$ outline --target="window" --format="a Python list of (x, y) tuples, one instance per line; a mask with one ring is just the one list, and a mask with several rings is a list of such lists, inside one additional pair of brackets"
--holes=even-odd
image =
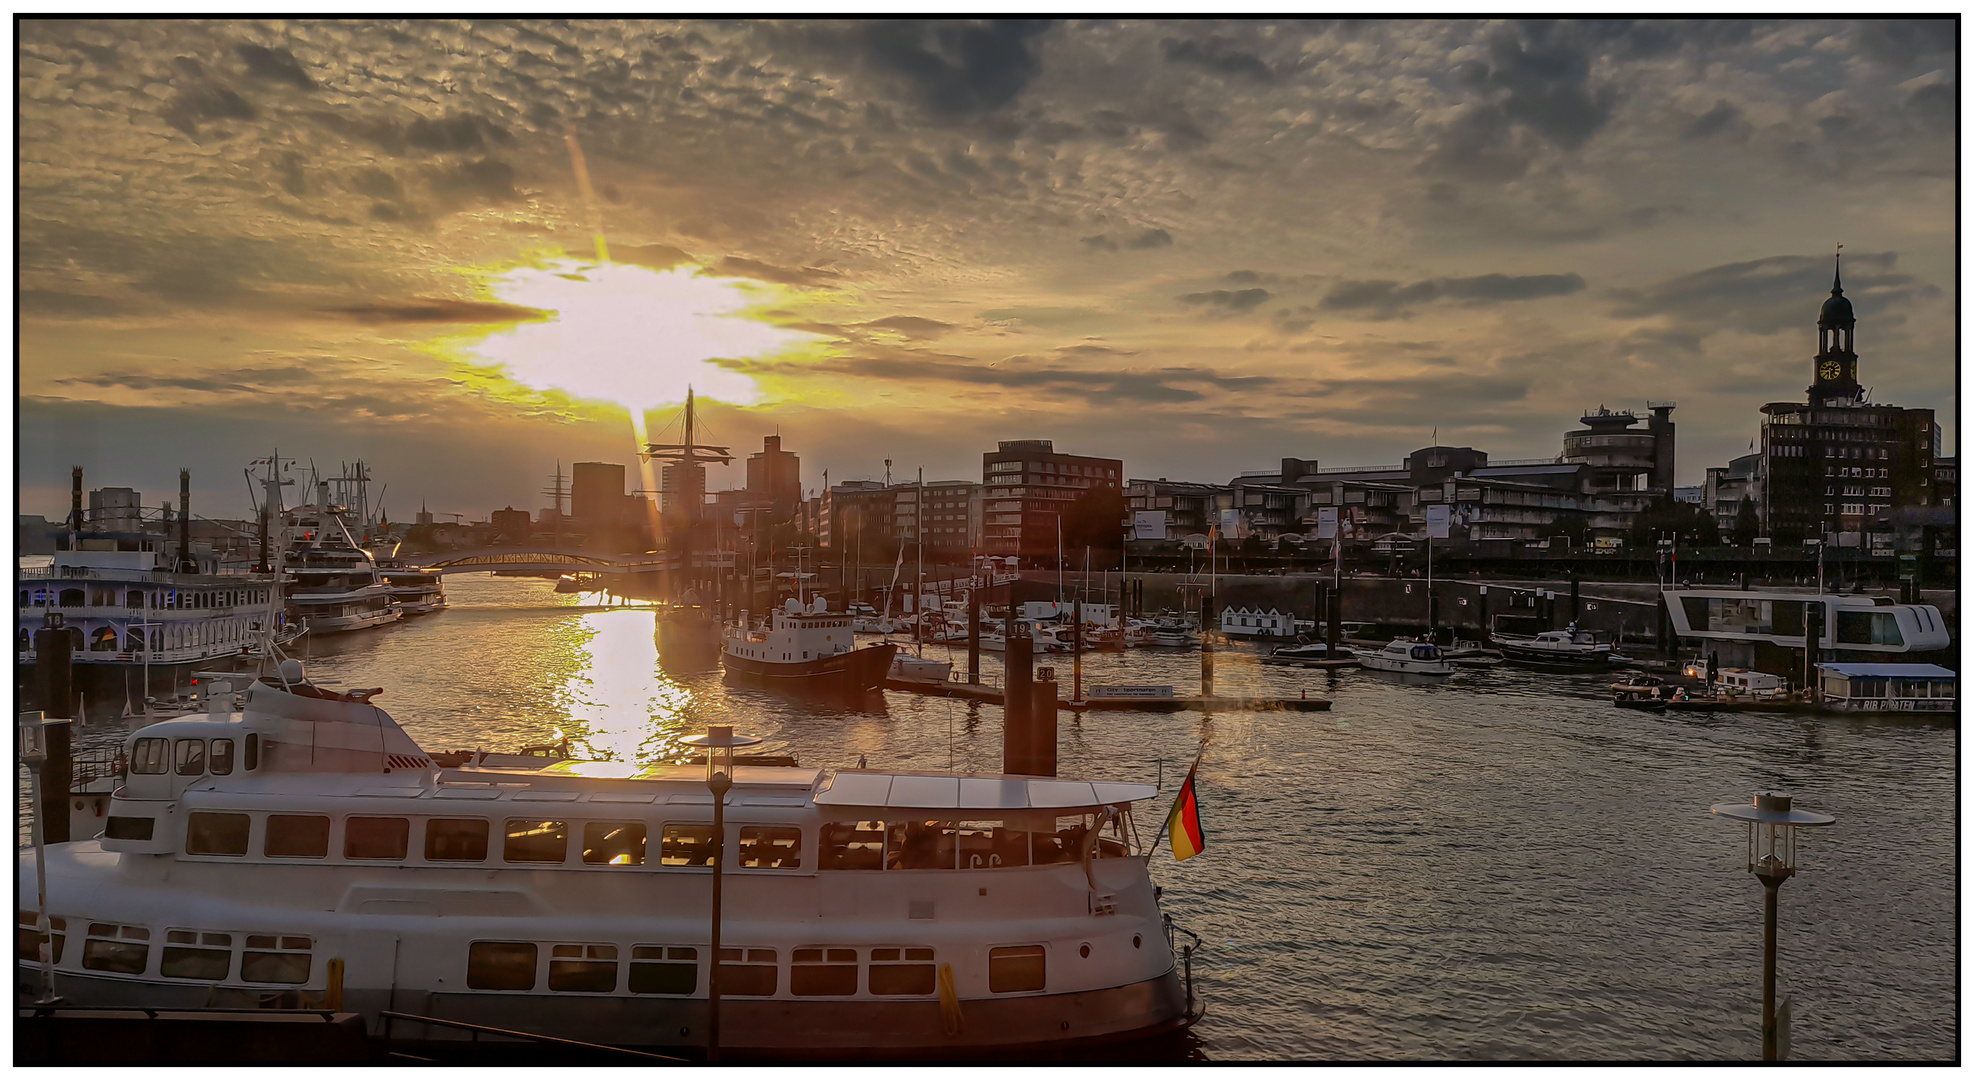
[(880, 821), (860, 821), (856, 822), (826, 822), (820, 827), (820, 868), (834, 870), (879, 870), (883, 868), (884, 823)]
[(234, 761), (234, 748), (233, 739), (212, 739), (208, 768), (213, 775), (228, 775), (233, 771)]
[(857, 950), (848, 948), (797, 948), (792, 952), (790, 993), (797, 996), (852, 996), (857, 992), (858, 982)]
[(231, 935), (223, 933), (205, 933), (183, 930), (167, 931), (166, 943), (162, 950), (160, 973), (163, 977), (191, 979), (203, 981), (218, 981), (227, 978), (231, 964)]
[(531, 990), (535, 984), (537, 948), (533, 943), (511, 942), (472, 942), (469, 947), (467, 982), (468, 988), (487, 990)]
[(408, 849), (409, 820), (405, 818), (352, 816), (346, 819), (345, 830), (344, 857), (350, 859), (405, 859)]
[(246, 736), (244, 750), (243, 765), (244, 771), (254, 771), (258, 767), (259, 747), (259, 735), (255, 733), (250, 733)]
[(330, 818), (316, 815), (292, 815), (270, 814), (266, 820), (263, 850), (265, 856), (273, 858), (323, 858), (327, 855)]
[(130, 769), (133, 774), (152, 775), (167, 773), (168, 741), (160, 738), (142, 738), (137, 740), (131, 754)]
[(995, 948), (990, 949), (989, 964), (989, 990), (995, 993), (1038, 991), (1044, 989), (1046, 978), (1045, 947), (1038, 945)]
[(556, 991), (610, 993), (616, 989), (618, 948), (613, 945), (589, 944), (553, 945), (549, 966), (549, 989)]
[(632, 951), (628, 987), (633, 994), (656, 994), (689, 995), (697, 991), (699, 966), (696, 948), (672, 946), (635, 946)]
[(621, 865), (640, 865), (644, 864), (647, 835), (646, 825), (639, 823), (594, 822), (585, 824), (583, 860), (586, 864)]
[(426, 824), (424, 857), (432, 861), (484, 861), (488, 855), (490, 828), (489, 822), (483, 819), (430, 819)]
[(242, 856), (246, 853), (251, 822), (248, 814), (236, 813), (193, 812), (189, 815), (187, 833), (186, 848), (187, 854), (200, 855)]
[(1025, 830), (1010, 830), (1000, 821), (971, 821), (959, 823), (957, 833), (959, 865), (963, 869), (1010, 866), (1026, 866), (1029, 862), (1029, 836)]
[(873, 948), (870, 953), (869, 992), (874, 995), (930, 995), (936, 991), (936, 968), (934, 964), (934, 950), (927, 948)]
[(310, 973), (312, 940), (304, 936), (264, 934), (248, 934), (245, 940), (246, 950), (242, 955), (240, 977), (243, 981), (260, 983), (299, 984), (306, 982)]
[(202, 739), (178, 739), (176, 749), (176, 772), (182, 776), (196, 776), (204, 774), (205, 744)]
[(1897, 626), (1895, 616), (1888, 612), (1838, 611), (1837, 616), (1837, 628), (1836, 639), (1838, 644), (1903, 645), (1903, 638)]
[(661, 837), (661, 864), (667, 866), (711, 866), (713, 853), (713, 831), (710, 823), (668, 823), (664, 827)]
[(506, 824), (504, 859), (510, 862), (559, 863), (565, 861), (567, 850), (568, 830), (566, 822), (525, 819), (509, 819)]
[(767, 997), (775, 994), (778, 983), (777, 953), (772, 949), (757, 949), (721, 948), (720, 953), (720, 969), (722, 995)]
[(141, 927), (112, 924), (90, 923), (81, 965), (86, 969), (128, 974), (143, 974), (148, 962), (148, 929)]
[[(18, 914), (17, 959), (24, 963), (39, 963), (44, 939), (38, 930), (38, 912), (21, 910)], [(66, 919), (50, 915), (49, 920), (52, 941), (51, 962), (59, 965), (63, 954), (65, 942)]]
[(155, 819), (148, 816), (124, 816), (112, 815), (106, 820), (104, 838), (114, 840), (149, 841), (153, 835)]
[(1055, 820), (1056, 829), (1053, 833), (1038, 831), (1032, 834), (1033, 844), (1033, 864), (1045, 865), (1076, 862), (1080, 858), (1082, 840), (1091, 827), (1091, 815), (1058, 815)]
[(955, 867), (954, 831), (951, 822), (888, 822), (887, 869), (951, 869)]
[(796, 827), (745, 826), (740, 831), (739, 865), (743, 867), (792, 869), (800, 867), (801, 829)]

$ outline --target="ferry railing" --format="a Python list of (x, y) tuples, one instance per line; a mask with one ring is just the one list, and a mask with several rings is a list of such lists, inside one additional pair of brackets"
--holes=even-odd
[(1182, 957), (1186, 994), (1187, 1015), (1192, 1016), (1196, 1007), (1196, 998), (1193, 985), (1191, 961), (1194, 952), (1202, 943), (1202, 939), (1195, 933), (1175, 923), (1169, 913), (1162, 914), (1162, 922), (1169, 949), (1176, 949), (1175, 934), (1183, 934), (1192, 940), (1184, 947)]
[(476, 1054), (482, 1034), (605, 1053), (646, 1060), (687, 1063), (688, 1059), (625, 1048), (484, 1025), (380, 1009), (379, 1015), (384, 1020), (380, 1037), (387, 1044), (390, 1040), (393, 1020), (399, 1020), (433, 1026), (451, 1028), (470, 1032), (470, 1043)]

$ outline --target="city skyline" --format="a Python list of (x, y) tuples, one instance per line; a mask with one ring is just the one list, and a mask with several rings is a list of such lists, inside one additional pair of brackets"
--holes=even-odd
[[(22, 22), (20, 54), (20, 510), (60, 515), (75, 463), (98, 485), (174, 494), (180, 466), (216, 517), (245, 509), (244, 464), (268, 453), (371, 463), (398, 518), (443, 497), (446, 512), (538, 507), (556, 460), (634, 461), (633, 412), (657, 438), (692, 383), (709, 440), (750, 452), (772, 433), (802, 457), (803, 485), (881, 476), (973, 479), (1000, 439), (1051, 438), (1063, 452), (1122, 458), (1127, 475), (1218, 482), (1293, 455), (1340, 466), (1392, 462), (1436, 440), (1507, 458), (1553, 456), (1582, 409), (1678, 400), (1680, 485), (1746, 451), (1765, 402), (1802, 397), (1837, 243), (1857, 312), (1862, 379), (1879, 401), (1931, 407), (1954, 401), (1954, 23), (1793, 21), (1676, 23), (666, 23)], [(743, 485), (739, 466), (708, 470), (709, 489)], [(1939, 409), (1948, 455), (1958, 439), (1949, 407)]]

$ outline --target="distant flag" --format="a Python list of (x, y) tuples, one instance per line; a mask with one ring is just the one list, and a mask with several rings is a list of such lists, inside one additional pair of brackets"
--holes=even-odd
[(1181, 788), (1166, 823), (1172, 849), (1177, 861), (1184, 861), (1200, 853), (1206, 845), (1195, 788), (1196, 760)]

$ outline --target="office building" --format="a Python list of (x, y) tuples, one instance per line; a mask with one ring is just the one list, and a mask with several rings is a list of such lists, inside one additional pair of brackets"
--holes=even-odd
[(1056, 453), (1051, 440), (1016, 440), (1000, 442), (997, 451), (983, 454), (983, 554), (1019, 557), (1024, 565), (1032, 565), (1032, 560), (1055, 561), (1061, 516), (1079, 498), (1094, 488), (1122, 486), (1122, 460)]

